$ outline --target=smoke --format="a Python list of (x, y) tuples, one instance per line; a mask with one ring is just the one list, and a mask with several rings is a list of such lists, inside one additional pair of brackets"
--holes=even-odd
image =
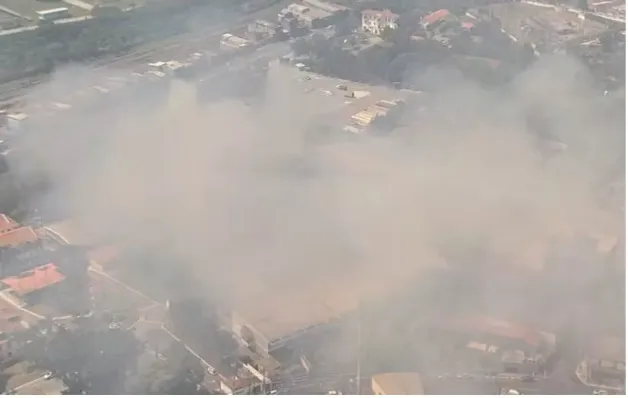
[[(140, 92), (105, 106), (72, 113), (53, 127), (41, 126), (35, 135), (38, 152), (54, 175), (60, 196), (71, 210), (76, 227), (95, 240), (113, 239), (131, 247), (143, 247), (177, 257), (176, 271), (190, 275), (200, 287), (199, 295), (221, 295), (228, 300), (257, 300), (286, 291), (308, 295), (323, 291), (328, 302), (337, 285), (347, 297), (391, 295), (433, 268), (451, 267), (483, 280), (484, 299), (512, 309), (515, 301), (494, 296), (490, 287), (501, 280), (491, 272), (515, 275), (544, 268), (551, 244), (583, 234), (618, 234), (624, 222), (598, 206), (594, 184), (608, 173), (623, 154), (623, 121), (608, 117), (608, 100), (595, 90), (586, 71), (572, 59), (553, 57), (541, 60), (504, 89), (492, 92), (461, 80), (426, 98), (429, 110), (409, 109), (405, 126), (393, 135), (348, 137), (339, 134), (320, 143), (307, 139), (315, 123), (330, 117), (331, 107), (325, 98), (311, 99), (318, 93), (304, 94), (297, 83), (271, 70), (264, 103), (250, 108), (235, 99), (203, 104), (197, 101), (194, 85), (173, 81), (168, 100), (158, 106), (153, 93)], [(529, 115), (542, 116), (546, 130), (566, 145), (567, 150), (548, 161), (541, 156), (538, 137), (529, 131)], [(64, 88), (70, 79), (60, 74), (33, 99)], [(94, 77), (88, 71), (80, 71), (86, 81)], [(517, 297), (518, 310), (528, 298)], [(554, 280), (553, 288), (560, 289), (564, 281)]]

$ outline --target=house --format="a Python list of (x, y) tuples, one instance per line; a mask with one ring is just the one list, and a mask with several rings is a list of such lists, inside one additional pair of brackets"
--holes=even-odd
[(18, 276), (5, 278), (0, 281), (3, 285), (9, 288), (13, 294), (22, 297), (34, 292), (44, 289), (48, 287), (64, 281), (66, 277), (58, 271), (56, 266), (51, 263), (49, 264), (43, 265), (22, 273)]
[(362, 12), (362, 30), (373, 34), (379, 36), (386, 28), (391, 29), (395, 29), (398, 27), (397, 23), (400, 15), (394, 13), (389, 10), (378, 10), (368, 9), (363, 11)]
[(421, 19), (421, 26), (426, 29), (436, 26), (438, 23), (450, 18), (451, 14), (449, 10), (442, 9), (437, 11), (436, 11), (425, 16)]

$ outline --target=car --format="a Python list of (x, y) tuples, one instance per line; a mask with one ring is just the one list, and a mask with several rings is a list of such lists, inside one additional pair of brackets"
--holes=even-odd
[(348, 87), (346, 85), (340, 84), (336, 86), (337, 89), (343, 91), (347, 91), (348, 89)]
[(108, 327), (111, 330), (116, 330), (121, 328), (121, 324), (118, 322), (111, 322)]
[(208, 369), (207, 369), (209, 373), (209, 374), (213, 375), (217, 375), (217, 373), (216, 369), (212, 367), (208, 367)]
[(49, 380), (54, 376), (53, 372), (49, 371), (48, 371), (44, 373), (43, 377), (45, 380)]

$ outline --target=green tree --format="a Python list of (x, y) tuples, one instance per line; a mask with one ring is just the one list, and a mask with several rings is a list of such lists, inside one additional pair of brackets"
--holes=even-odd
[(382, 39), (388, 42), (392, 42), (396, 40), (396, 31), (390, 27), (386, 26), (382, 31), (380, 35)]

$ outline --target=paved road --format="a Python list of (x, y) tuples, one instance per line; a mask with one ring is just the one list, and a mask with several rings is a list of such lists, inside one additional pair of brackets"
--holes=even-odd
[[(230, 28), (242, 25), (256, 19), (270, 18), (275, 19), (277, 12), (287, 4), (288, 0), (282, 0), (270, 7), (243, 15), (239, 14), (229, 14), (223, 15), (216, 21), (207, 21), (207, 27), (190, 33), (178, 34), (167, 39), (148, 43), (137, 47), (131, 52), (122, 56), (109, 55), (99, 59), (89, 64), (94, 69), (110, 68), (121, 69), (128, 68), (148, 62), (175, 58), (188, 55), (192, 52), (206, 50), (210, 44), (216, 41), (220, 35)], [(48, 80), (47, 74), (7, 83), (0, 85), (0, 105), (15, 102), (31, 91), (33, 87)]]

